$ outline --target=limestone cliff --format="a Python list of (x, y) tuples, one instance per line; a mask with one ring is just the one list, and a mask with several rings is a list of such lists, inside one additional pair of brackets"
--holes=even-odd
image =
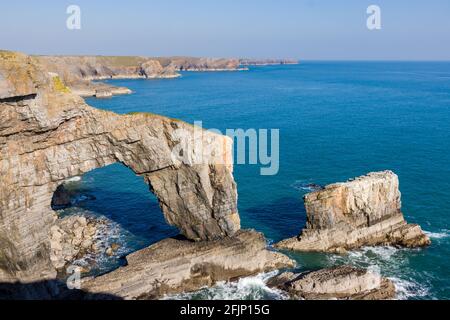
[(170, 66), (174, 68), (179, 71), (235, 71), (248, 70), (240, 67), (240, 62), (238, 59), (216, 58), (206, 58), (184, 57), (172, 57), (170, 58), (159, 58), (158, 61), (160, 61), (162, 65), (166, 66)]
[(330, 184), (321, 190), (307, 194), (304, 199), (307, 215), (307, 226), (298, 237), (288, 239), (276, 244), (277, 248), (305, 251), (341, 252), (367, 245), (395, 245), (409, 247), (425, 246), (430, 244), (430, 240), (422, 231), (419, 225), (407, 224), (401, 211), (401, 195), (399, 189), (399, 181), (397, 175), (390, 171), (372, 173), (343, 183)]
[(91, 81), (94, 80), (119, 79), (137, 79), (172, 78), (180, 76), (172, 66), (163, 67), (157, 60), (143, 57), (109, 56), (37, 56), (35, 57), (46, 70), (56, 73), (62, 80), (66, 84), (76, 93), (82, 96), (92, 96), (105, 97), (117, 94), (127, 94), (132, 92), (128, 89)]
[(117, 87), (107, 84), (99, 82), (93, 82), (93, 80), (120, 79), (148, 79), (175, 78), (180, 76), (179, 71), (232, 71), (241, 70), (238, 59), (225, 59), (182, 57), (156, 58), (132, 56), (36, 56), (35, 58), (44, 66), (45, 70), (53, 72), (59, 76), (65, 84), (69, 86), (74, 93), (83, 96), (108, 97), (112, 95), (132, 93), (129, 89), (122, 87)]
[[(55, 272), (50, 260), (50, 228), (55, 224), (56, 216), (51, 207), (52, 196), (59, 185), (68, 178), (81, 175), (96, 168), (119, 162), (130, 168), (148, 183), (152, 192), (157, 196), (164, 216), (169, 223), (178, 227), (181, 233), (192, 240), (210, 240), (234, 235), (240, 229), (236, 187), (232, 174), (231, 139), (203, 130), (200, 139), (194, 136), (195, 128), (184, 122), (151, 114), (119, 115), (90, 107), (78, 96), (73, 94), (58, 75), (49, 72), (41, 63), (41, 59), (17, 53), (0, 51), (0, 278), (0, 282), (31, 281), (54, 278)], [(181, 131), (183, 138), (196, 144), (201, 143), (203, 147), (223, 151), (218, 153), (206, 155), (201, 163), (181, 161), (172, 155)], [(184, 155), (193, 157), (196, 149), (189, 148)]]

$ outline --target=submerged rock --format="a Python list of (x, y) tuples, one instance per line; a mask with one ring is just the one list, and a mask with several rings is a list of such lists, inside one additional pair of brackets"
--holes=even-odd
[(298, 299), (315, 300), (335, 299), (350, 300), (378, 300), (391, 299), (395, 297), (395, 285), (388, 279), (382, 277), (367, 270), (359, 269), (349, 266), (341, 266), (312, 272), (308, 272), (297, 274), (289, 272), (283, 273), (269, 280), (268, 285), (288, 292), (292, 298)]
[(418, 225), (406, 223), (401, 210), (401, 198), (398, 177), (390, 171), (372, 173), (346, 182), (329, 185), (322, 190), (307, 194), (304, 199), (307, 215), (307, 223), (300, 236), (282, 241), (276, 244), (276, 248), (303, 251), (335, 252), (340, 253), (363, 246), (378, 245), (390, 245), (408, 247), (419, 247), (429, 245), (430, 241)]
[(136, 252), (126, 257), (127, 265), (109, 273), (93, 279), (85, 280), (82, 286), (83, 291), (94, 293), (105, 293), (127, 299), (152, 299), (159, 298), (166, 294), (196, 291), (206, 286), (211, 286), (220, 281), (231, 281), (241, 277), (249, 276), (282, 268), (289, 268), (294, 266), (294, 262), (283, 254), (271, 251), (266, 248), (266, 242), (263, 235), (254, 231), (245, 230), (239, 232), (233, 237), (215, 241), (196, 242), (176, 239), (166, 239), (147, 248)]

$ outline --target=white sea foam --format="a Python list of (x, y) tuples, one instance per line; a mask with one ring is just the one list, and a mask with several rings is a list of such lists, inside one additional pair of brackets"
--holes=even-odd
[(333, 264), (338, 262), (349, 263), (362, 267), (367, 267), (367, 265), (375, 265), (380, 262), (384, 263), (387, 262), (392, 262), (394, 257), (400, 253), (401, 253), (401, 249), (389, 246), (381, 246), (377, 247), (364, 247), (358, 250), (352, 251), (345, 255), (329, 255), (328, 260)]
[(380, 246), (378, 247), (364, 247), (359, 250), (353, 251), (345, 255), (330, 255), (329, 260), (329, 266), (339, 264), (349, 264), (356, 267), (365, 268), (389, 278), (395, 285), (397, 293), (396, 299), (402, 300), (411, 299), (429, 298), (429, 286), (426, 275), (417, 273), (409, 267), (409, 253), (415, 249), (400, 249), (389, 246)]
[(441, 232), (435, 232), (425, 231), (424, 229), (424, 233), (429, 237), (432, 239), (441, 239), (448, 238), (450, 235), (450, 230), (441, 230)]
[[(361, 250), (362, 253), (367, 256), (372, 254), (376, 256), (378, 258), (384, 260), (390, 260), (394, 255), (398, 254), (400, 249), (390, 246), (378, 246), (374, 247), (363, 247)], [(351, 256), (354, 253), (350, 253)]]
[(82, 180), (83, 179), (79, 176), (76, 176), (65, 180), (65, 183), (78, 182)]
[(277, 271), (268, 273), (264, 273), (251, 277), (242, 278), (235, 282), (219, 282), (216, 286), (209, 288), (205, 288), (193, 293), (183, 293), (175, 295), (169, 295), (163, 298), (166, 300), (187, 300), (196, 299), (219, 300), (258, 300), (267, 299), (280, 300), (289, 299), (286, 294), (279, 290), (269, 288), (266, 283), (269, 279), (277, 274)]
[(417, 283), (412, 280), (407, 280), (396, 277), (388, 277), (394, 284), (396, 288), (396, 299), (401, 300), (407, 300), (413, 298), (417, 299), (418, 298), (426, 297), (429, 293), (429, 289), (425, 286)]

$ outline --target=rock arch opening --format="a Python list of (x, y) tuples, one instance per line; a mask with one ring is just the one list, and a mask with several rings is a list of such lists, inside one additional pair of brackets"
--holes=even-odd
[(168, 224), (165, 220), (156, 196), (152, 193), (150, 187), (141, 176), (136, 175), (133, 171), (120, 163), (116, 163), (101, 168), (95, 169), (81, 176), (68, 179), (57, 187), (52, 199), (52, 209), (57, 212), (58, 220), (55, 227), (51, 230), (51, 245), (52, 253), (51, 258), (55, 267), (63, 273), (62, 269), (72, 265), (80, 266), (82, 271), (88, 275), (93, 275), (105, 272), (123, 264), (123, 256), (152, 244), (165, 238), (172, 237), (179, 234), (178, 229)]

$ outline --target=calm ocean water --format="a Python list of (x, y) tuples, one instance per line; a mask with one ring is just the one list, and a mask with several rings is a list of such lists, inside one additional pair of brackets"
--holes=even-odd
[[(297, 66), (273, 66), (252, 68), (250, 72), (196, 73), (184, 73), (182, 78), (169, 80), (115, 80), (110, 83), (131, 88), (136, 93), (104, 100), (86, 99), (93, 106), (121, 113), (144, 111), (156, 113), (192, 122), (202, 120), (205, 128), (276, 128), (280, 129), (280, 170), (277, 176), (260, 176), (258, 166), (242, 165), (235, 168), (235, 178), (238, 184), (240, 214), (244, 228), (254, 228), (264, 233), (271, 242), (298, 234), (305, 222), (305, 212), (301, 197), (308, 191), (303, 187), (309, 183), (324, 184), (341, 181), (373, 171), (389, 169), (397, 173), (400, 179), (404, 213), (408, 221), (420, 224), (431, 236), (433, 243), (430, 248), (418, 250), (401, 250), (388, 247), (365, 248), (345, 256), (322, 254), (293, 254), (301, 270), (314, 269), (344, 263), (380, 269), (382, 274), (394, 280), (401, 299), (450, 299), (450, 67), (449, 63), (369, 62), (306, 62)], [(177, 231), (166, 224), (155, 199), (149, 192), (143, 180), (121, 165), (115, 165), (86, 173), (81, 183), (81, 192), (94, 195), (96, 200), (80, 201), (78, 207), (107, 217), (119, 225), (123, 255), (169, 236), (176, 235)], [(221, 284), (215, 288), (188, 295), (181, 295), (173, 298), (261, 298), (278, 299), (283, 297), (264, 286), (265, 274), (230, 284)]]

